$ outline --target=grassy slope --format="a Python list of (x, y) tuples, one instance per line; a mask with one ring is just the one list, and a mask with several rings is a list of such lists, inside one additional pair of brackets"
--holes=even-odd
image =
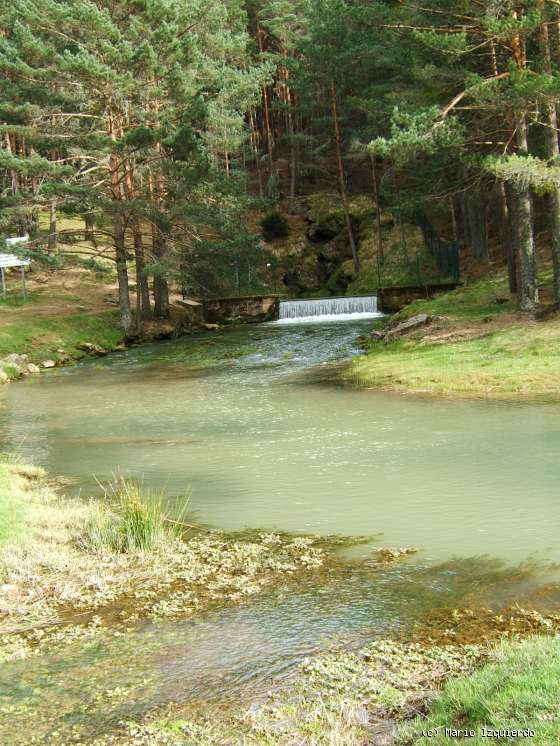
[(109, 350), (114, 348), (122, 339), (117, 310), (108, 306), (105, 298), (112, 290), (112, 280), (80, 267), (70, 267), (54, 272), (29, 272), (27, 301), (23, 300), (19, 288), (10, 277), (8, 294), (5, 298), (0, 296), (0, 359), (12, 353), (27, 354), (31, 362), (40, 363), (47, 359), (62, 362), (82, 358), (86, 354), (78, 348), (81, 343), (87, 342)]
[(560, 362), (560, 321), (556, 319), (537, 323), (531, 318), (513, 314), (512, 301), (496, 302), (509, 298), (504, 280), (486, 280), (427, 301), (417, 301), (404, 309), (396, 317), (403, 320), (421, 312), (446, 317), (438, 338), (428, 330), (391, 342), (370, 344), (366, 355), (355, 359), (346, 374), (349, 380), (366, 387), (376, 387), (400, 391), (448, 395), (515, 397), (519, 396), (553, 398), (560, 398), (560, 383), (557, 373)]
[[(0, 327), (0, 357), (13, 352), (28, 354), (31, 361), (40, 362), (48, 358), (56, 360), (72, 357), (83, 357), (84, 353), (78, 350), (77, 345), (84, 342), (89, 342), (108, 349), (115, 347), (122, 338), (122, 331), (118, 325), (118, 318), (114, 312), (106, 312), (98, 316), (90, 315), (80, 315), (57, 318), (28, 318), (4, 324)], [(63, 354), (57, 351), (63, 349)]]
[[(499, 742), (527, 741), (540, 746), (560, 743), (560, 718), (558, 714), (558, 703), (560, 699), (560, 640), (555, 638), (536, 637), (517, 644), (503, 644), (496, 652), (492, 661), (467, 677), (449, 681), (431, 710), (427, 720), (419, 719), (410, 728), (403, 742), (409, 744), (448, 744), (451, 738), (445, 735), (445, 728), (451, 728), (476, 731), (477, 735), (467, 739), (472, 746), (478, 746), (496, 740), (480, 735), (483, 727), (495, 730), (515, 729), (531, 729), (535, 731), (534, 737), (525, 739), (501, 738)], [(431, 728), (439, 730), (437, 735), (422, 737), (422, 731)]]

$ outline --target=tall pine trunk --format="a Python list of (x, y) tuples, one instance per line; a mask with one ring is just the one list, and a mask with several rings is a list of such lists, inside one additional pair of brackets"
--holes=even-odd
[[(536, 279), (535, 249), (533, 232), (531, 194), (529, 188), (523, 187), (517, 187), (517, 217), (516, 221), (517, 233), (517, 246), (519, 254), (519, 283), (518, 292), (520, 309), (524, 311), (530, 311), (534, 309), (538, 301), (538, 291)], [(527, 130), (526, 118), (524, 113), (520, 113), (517, 118), (516, 141), (518, 152), (526, 153), (528, 149)]]
[[(277, 196), (277, 182), (276, 165), (274, 161), (273, 142), (273, 134), (270, 119), (270, 113), (269, 94), (267, 86), (263, 84), (262, 91), (263, 115), (266, 138), (269, 171), (268, 196), (274, 197)], [(257, 35), (260, 52), (262, 56), (264, 52), (264, 30), (257, 24)]]
[(256, 124), (254, 111), (252, 107), (249, 112), (250, 132), (250, 140), (257, 173), (259, 192), (259, 197), (262, 199), (264, 195), (263, 183), (259, 149), (258, 144), (258, 132)]
[(378, 261), (380, 264), (384, 264), (384, 256), (381, 221), (381, 211), (379, 199), (379, 190), (377, 172), (377, 166), (374, 154), (370, 155), (372, 178), (373, 195), (375, 204), (376, 216), (377, 240), (377, 247)]
[(340, 194), (352, 257), (356, 274), (360, 272), (360, 265), (350, 211), (346, 185), (346, 179), (342, 155), (342, 141), (338, 113), (336, 84), (332, 80), (331, 87), (331, 104), (334, 130), (336, 154), (338, 169)]
[(120, 317), (121, 325), (127, 335), (130, 330), (132, 321), (131, 314), (129, 292), (129, 285), (127, 263), (127, 255), (125, 241), (125, 228), (124, 217), (117, 206), (113, 215), (113, 228), (116, 256), (116, 264), (118, 284)]
[[(162, 272), (155, 272), (153, 282), (154, 304), (154, 315), (159, 318), (164, 319), (168, 319), (170, 315), (169, 294), (169, 289), (167, 281)], [(164, 240), (162, 235), (158, 228), (156, 228), (153, 235), (153, 251), (154, 259), (158, 262), (164, 259), (166, 253)]]
[(132, 221), (133, 240), (134, 244), (135, 264), (137, 291), (136, 289), (137, 301), (136, 305), (137, 313), (137, 326), (140, 327), (140, 319), (147, 319), (151, 317), (151, 306), (148, 280), (145, 270), (145, 263), (144, 248), (141, 229), (137, 218)]
[[(128, 272), (127, 267), (127, 255), (125, 241), (125, 233), (126, 223), (123, 208), (123, 197), (122, 182), (120, 176), (120, 164), (117, 152), (112, 152), (109, 161), (111, 180), (111, 192), (114, 205), (113, 210), (113, 230), (115, 247), (118, 284), (120, 319), (125, 335), (129, 333), (132, 321), (130, 304)], [(115, 114), (110, 105), (107, 109), (107, 123), (108, 135), (113, 141), (117, 141), (117, 126), (115, 120)]]
[[(550, 224), (552, 236), (553, 291), (555, 303), (560, 303), (560, 186), (556, 185), (548, 196), (550, 211)], [(558, 135), (558, 122), (556, 106), (552, 101), (545, 101), (543, 108), (546, 120), (545, 136), (548, 159), (556, 159), (560, 154)], [(544, 19), (539, 29), (539, 42), (542, 60), (543, 70), (550, 75), (552, 74), (552, 65), (549, 35), (547, 23)], [(545, 8), (544, 0), (537, 0), (537, 9), (543, 12)]]
[[(140, 333), (143, 319), (147, 319), (151, 317), (151, 309), (149, 288), (148, 281), (145, 271), (145, 264), (144, 249), (140, 221), (137, 215), (132, 215), (130, 221), (133, 237), (136, 279), (136, 324), (137, 332)], [(125, 170), (125, 178), (124, 182), (126, 190), (126, 194), (129, 201), (133, 202), (137, 196), (136, 192), (133, 165), (131, 160), (127, 159), (124, 164)]]
[[(516, 242), (518, 251), (518, 294), (520, 310), (529, 311), (534, 309), (538, 301), (538, 289), (536, 279), (536, 264), (532, 217), (531, 193), (529, 187), (517, 186), (517, 214), (516, 218), (517, 232)], [(528, 154), (528, 132), (525, 112), (519, 111), (516, 116), (515, 129), (515, 136), (517, 152), (523, 154)], [(511, 47), (516, 67), (521, 70), (526, 68), (526, 54), (524, 42), (520, 35), (515, 33), (511, 41)], [(514, 21), (518, 20), (518, 14), (515, 9), (511, 14)]]
[(57, 221), (56, 204), (53, 199), (50, 204), (49, 234), (48, 239), (48, 252), (49, 254), (53, 253), (56, 249), (57, 243)]
[(517, 249), (516, 238), (518, 233), (515, 222), (516, 220), (517, 207), (515, 203), (515, 193), (511, 186), (507, 186), (502, 180), (499, 184), (499, 198), (503, 239), (506, 245), (506, 253), (508, 272), (508, 281), (510, 293), (514, 295), (518, 293), (517, 270), (517, 262), (516, 264)]

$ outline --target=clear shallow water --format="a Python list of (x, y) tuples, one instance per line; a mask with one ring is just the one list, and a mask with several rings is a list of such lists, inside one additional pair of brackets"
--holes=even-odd
[(464, 557), (487, 554), (516, 563), (533, 554), (560, 561), (559, 524), (560, 406), (416, 399), (337, 386), (328, 380), (325, 364), (355, 353), (354, 338), (369, 325), (363, 324), (270, 325), (138, 348), (1, 389), (0, 436), (3, 448), (14, 449), (54, 473), (75, 477), (84, 495), (100, 490), (95, 480), (108, 480), (117, 472), (135, 476), (173, 496), (192, 491), (191, 505), (199, 520), (221, 528), (259, 527), (341, 534), (381, 533), (380, 543), (387, 546), (417, 545), (423, 552), (423, 559), (444, 560), (455, 554)]
[[(433, 566), (404, 565), (376, 571), (359, 565), (321, 581), (312, 576), (263, 593), (246, 604), (213, 610), (186, 620), (165, 620), (143, 623), (124, 634), (107, 633), (22, 661), (17, 661), (0, 667), (0, 730), (4, 743), (16, 746), (37, 743), (55, 744), (86, 743), (153, 708), (171, 703), (188, 703), (191, 708), (210, 710), (261, 702), (269, 691), (285, 683), (304, 657), (330, 650), (356, 648), (376, 637), (395, 637), (432, 608), (451, 608), (471, 600), (474, 579), (476, 602), (503, 604), (531, 591), (536, 580), (533, 566), (513, 572), (496, 561), (479, 560)], [(29, 726), (32, 721), (34, 740), (30, 740)]]
[[(270, 325), (140, 348), (1, 388), (0, 435), (2, 445), (58, 474), (76, 477), (76, 489), (87, 495), (99, 490), (94, 478), (108, 479), (118, 471), (137, 477), (173, 496), (192, 490), (191, 505), (200, 520), (228, 529), (257, 526), (327, 533), (358, 534), (381, 533), (378, 545), (420, 547), (422, 552), (403, 565), (381, 571), (355, 564), (326, 581), (312, 578), (263, 594), (242, 606), (217, 609), (188, 620), (143, 623), (123, 635), (74, 644), (62, 650), (3, 666), (0, 672), (0, 729), (7, 744), (29, 744), (30, 722), (38, 743), (69, 743), (109, 730), (119, 721), (167, 702), (220, 703), (241, 698), (246, 705), (291, 673), (302, 658), (330, 646), (335, 639), (354, 646), (372, 637), (397, 634), (431, 609), (471, 603), (501, 606), (518, 600), (554, 604), (558, 594), (553, 590), (547, 598), (533, 596), (543, 582), (556, 579), (546, 562), (558, 560), (560, 419), (558, 406), (412, 399), (335, 386), (327, 365), (355, 353), (355, 336), (370, 326), (362, 323)], [(519, 572), (513, 567), (533, 554), (545, 563)]]

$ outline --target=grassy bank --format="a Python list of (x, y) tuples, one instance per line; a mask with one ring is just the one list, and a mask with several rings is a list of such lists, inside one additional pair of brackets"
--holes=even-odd
[(80, 359), (87, 353), (79, 347), (86, 342), (107, 350), (113, 349), (122, 341), (122, 330), (119, 325), (117, 313), (107, 311), (98, 315), (79, 315), (60, 318), (41, 318), (16, 320), (10, 323), (3, 323), (0, 329), (0, 358), (14, 352), (21, 354), (27, 354), (30, 360), (38, 364), (47, 359), (62, 362), (72, 359)]
[(401, 732), (401, 742), (408, 745), (449, 744), (450, 736), (468, 738), (468, 742), (474, 746), (482, 746), (490, 741), (504, 743), (524, 740), (544, 746), (560, 743), (560, 716), (558, 712), (558, 702), (560, 698), (560, 638), (535, 637), (521, 642), (501, 644), (492, 654), (488, 663), (468, 676), (449, 681), (431, 709), (427, 718), (420, 718)]
[[(17, 288), (11, 287), (5, 298), (0, 296), (0, 382), (17, 379), (29, 373), (38, 373), (43, 367), (70, 364), (91, 355), (100, 355), (120, 348), (124, 342), (124, 334), (119, 320), (117, 287), (112, 272), (101, 273), (74, 262), (54, 271), (34, 269), (28, 276), (28, 293), (25, 301)], [(136, 341), (148, 341), (176, 336), (197, 327), (197, 320), (182, 306), (172, 302), (170, 320), (153, 319), (144, 323), (141, 335), (137, 337), (132, 333)]]
[(420, 313), (436, 317), (433, 323), (391, 341), (370, 341), (366, 343), (366, 354), (355, 359), (345, 374), (346, 379), (360, 386), (414, 393), (475, 397), (559, 399), (560, 385), (557, 374), (560, 363), (560, 319), (554, 316), (540, 321), (531, 316), (515, 313), (504, 281), (499, 279), (474, 284), (427, 301), (419, 301), (408, 306), (389, 322), (393, 326)]
[(55, 271), (33, 270), (27, 280), (28, 292), (25, 301), (17, 287), (13, 287), (13, 281), (8, 282), (9, 291), (5, 297), (0, 297), (0, 375), (1, 380), (18, 378), (27, 373), (29, 362), (40, 367), (46, 361), (52, 361), (56, 364), (66, 364), (80, 359), (88, 355), (88, 350), (111, 351), (121, 343), (123, 336), (113, 298), (115, 292), (112, 277), (100, 274), (81, 266), (68, 266)]

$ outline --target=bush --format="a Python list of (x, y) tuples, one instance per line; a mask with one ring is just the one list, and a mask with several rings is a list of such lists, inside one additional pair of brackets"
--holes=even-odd
[[(121, 477), (106, 489), (104, 499), (94, 505), (91, 516), (80, 539), (80, 546), (89, 551), (107, 550), (117, 553), (145, 552), (153, 549), (173, 531), (166, 531), (166, 522), (176, 525), (168, 519), (164, 511), (162, 496), (143, 489), (138, 485)], [(186, 513), (187, 500), (184, 507)]]
[(265, 240), (272, 240), (276, 238), (286, 238), (289, 234), (289, 225), (287, 219), (278, 211), (269, 212), (262, 220), (261, 224), (262, 234)]
[(111, 274), (113, 270), (108, 264), (102, 262), (92, 257), (81, 261), (81, 265), (85, 268), (95, 272), (96, 274), (103, 275), (107, 275)]

